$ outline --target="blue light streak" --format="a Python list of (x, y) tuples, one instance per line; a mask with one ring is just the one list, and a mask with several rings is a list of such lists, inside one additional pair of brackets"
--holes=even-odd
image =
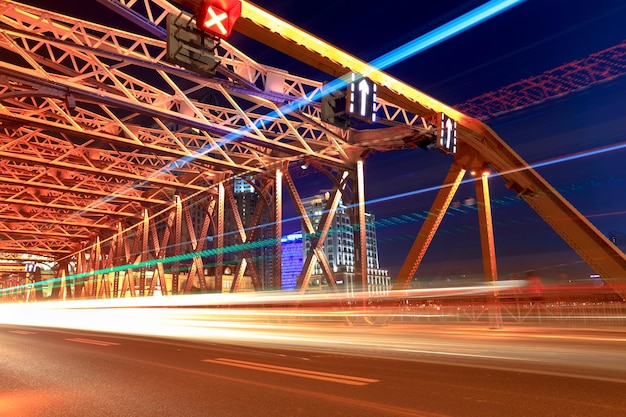
[(508, 10), (513, 7), (522, 3), (526, 0), (492, 0), (426, 34), (419, 37), (372, 61), (370, 64), (378, 69), (384, 69), (396, 64), (430, 48), (479, 24)]
[[(492, 175), (504, 176), (518, 172), (559, 164), (579, 159), (602, 154), (626, 149), (626, 142), (622, 142), (616, 144), (594, 149), (588, 151), (572, 154), (535, 163), (526, 167), (517, 168), (497, 173)], [(403, 198), (435, 191), (438, 191), (446, 185), (439, 185), (406, 192), (391, 196), (374, 199), (367, 201), (367, 204), (381, 203), (396, 199)], [(475, 182), (475, 178), (463, 179), (459, 185)], [(354, 204), (349, 207), (354, 207)]]
[[(419, 53), (469, 29), (522, 3), (527, 0), (492, 0), (475, 9), (421, 36), (410, 42), (387, 53), (369, 63), (376, 70), (383, 70), (412, 57)], [(279, 119), (281, 114), (289, 114), (314, 101), (320, 100), (322, 96), (346, 87), (350, 80), (350, 73), (333, 80), (326, 85), (323, 91), (318, 91), (311, 97), (302, 97), (284, 105), (277, 111), (270, 112), (266, 116), (272, 119)], [(221, 141), (226, 143), (237, 139), (251, 131), (252, 127), (247, 126), (223, 136)], [(189, 156), (182, 157), (179, 161), (190, 162), (209, 151), (198, 150)], [(259, 118), (254, 122), (255, 128), (261, 128), (261, 122)], [(364, 77), (369, 74), (360, 74)]]

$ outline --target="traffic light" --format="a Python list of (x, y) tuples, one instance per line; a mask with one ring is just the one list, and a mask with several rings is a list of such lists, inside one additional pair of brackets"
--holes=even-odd
[(196, 12), (196, 23), (199, 29), (219, 38), (227, 38), (230, 34), (236, 21), (241, 14), (242, 8), (242, 4), (241, 0), (203, 0)]
[(170, 62), (201, 74), (211, 76), (215, 75), (217, 68), (221, 61), (220, 57), (216, 55), (217, 42), (215, 38), (207, 35), (196, 27), (190, 15), (182, 13), (178, 15), (169, 14), (167, 18), (167, 53), (166, 60)]

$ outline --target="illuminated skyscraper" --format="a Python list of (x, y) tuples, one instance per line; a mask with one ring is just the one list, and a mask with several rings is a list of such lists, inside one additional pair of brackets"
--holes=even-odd
[[(340, 202), (333, 218), (331, 227), (323, 245), (323, 249), (338, 285), (348, 291), (356, 290), (355, 284), (354, 226), (351, 222), (349, 212), (346, 206)], [(387, 292), (390, 287), (390, 279), (387, 270), (379, 267), (378, 253), (374, 215), (366, 212), (366, 241), (367, 263), (368, 291), (374, 293)], [(328, 195), (318, 195), (303, 199), (304, 207), (315, 228), (318, 226), (328, 199)], [(322, 286), (326, 284), (320, 264), (316, 263), (314, 267), (312, 276), (309, 282), (309, 286), (313, 287), (317, 285)], [(311, 249), (311, 237), (303, 233), (303, 250), (305, 259), (307, 254)]]
[[(253, 224), (253, 218), (257, 204), (260, 204), (262, 197), (256, 192), (254, 187), (247, 181), (255, 181), (251, 178), (246, 179), (238, 177), (232, 178), (233, 184), (234, 197), (244, 229), (258, 228), (254, 241), (271, 242), (272, 238), (272, 226), (268, 224), (269, 220), (265, 211), (259, 224)], [(271, 289), (272, 284), (273, 262), (273, 246), (270, 244), (262, 244), (251, 250), (254, 263), (254, 267), (264, 289)], [(225, 229), (226, 233), (224, 237), (225, 247), (236, 248), (241, 243), (236, 232), (237, 228), (232, 212), (228, 209), (225, 216)], [(225, 254), (225, 263), (235, 265), (241, 258), (242, 252), (238, 250), (232, 250)]]

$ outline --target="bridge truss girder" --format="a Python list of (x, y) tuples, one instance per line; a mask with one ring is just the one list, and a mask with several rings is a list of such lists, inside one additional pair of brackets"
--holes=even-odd
[[(260, 65), (223, 40), (216, 50), (221, 60), (216, 78), (207, 77), (165, 62), (166, 46), (162, 27), (169, 13), (179, 14), (181, 9), (163, 0), (102, 0), (152, 33), (154, 37), (137, 35), (5, 0), (0, 0), (0, 48), (8, 57), (0, 63), (0, 151), (4, 152), (0, 167), (0, 216), (15, 220), (13, 226), (19, 233), (0, 229), (0, 251), (25, 252), (37, 247), (62, 264), (73, 255), (82, 274), (89, 274), (96, 266), (127, 267), (123, 277), (114, 279), (113, 290), (116, 295), (120, 278), (123, 292), (135, 293), (131, 266), (145, 261), (133, 256), (146, 248), (156, 258), (164, 253), (170, 235), (174, 234), (174, 271), (183, 246), (184, 217), (189, 216), (179, 198), (187, 196), (214, 199), (214, 212), (208, 215), (215, 234), (216, 286), (223, 266), (223, 217), (229, 198), (223, 193), (227, 177), (238, 174), (280, 179), (279, 170), (291, 161), (313, 160), (330, 171), (349, 171), (357, 189), (364, 184), (355, 174), (362, 155), (370, 149), (404, 149), (416, 135), (432, 131), (430, 123), (437, 114), (443, 112), (459, 122), (461, 151), (454, 161), (465, 168), (477, 160), (498, 172), (605, 280), (618, 287), (626, 280), (626, 260), (623, 254), (483, 123), (474, 120), (245, 1), (236, 30), (336, 77), (357, 71), (379, 84), (378, 120), (391, 126), (384, 137), (371, 132), (338, 129), (320, 122), (320, 106), (311, 100), (321, 89), (322, 84)], [(146, 220), (146, 209), (154, 213), (169, 212), (165, 227), (148, 233), (152, 220)], [(275, 183), (270, 204), (276, 224), (280, 216), (280, 186)], [(192, 259), (198, 258), (199, 235), (187, 250)], [(282, 77), (282, 88), (276, 90), (268, 80)], [(413, 276), (399, 276), (397, 285), (407, 285)], [(355, 219), (363, 232), (362, 206)], [(201, 272), (194, 259), (195, 270), (202, 288)], [(238, 266), (238, 277), (247, 267), (248, 261)], [(251, 238), (237, 226), (242, 240)], [(20, 238), (28, 230), (37, 231), (25, 239)], [(284, 103), (298, 103), (293, 107), (283, 108)], [(362, 190), (355, 199), (363, 203)], [(30, 183), (28, 187), (15, 186), (21, 182)], [(100, 235), (98, 227), (109, 228)], [(366, 283), (366, 267), (361, 276)]]
[[(282, 111), (281, 104), (318, 93), (321, 83), (287, 75), (281, 93), (266, 91), (263, 84), (271, 72), (223, 42), (221, 77), (209, 78), (164, 62), (165, 40), (148, 38), (9, 1), (0, 1), (0, 47), (7, 58), (0, 63), (0, 150), (2, 158), (0, 165), (0, 217), (5, 221), (0, 228), (2, 253), (35, 253), (69, 266), (66, 259), (75, 259), (77, 274), (114, 268), (117, 277), (106, 291), (91, 292), (104, 278), (94, 273), (93, 280), (80, 287), (79, 296), (117, 294), (122, 281), (122, 294), (134, 290), (132, 265), (143, 263), (141, 252), (144, 248), (156, 258), (163, 257), (162, 249), (173, 235), (173, 256), (195, 253), (208, 236), (195, 237), (189, 225), (189, 206), (183, 200), (169, 226), (145, 236), (155, 220), (145, 220), (147, 208), (152, 213), (167, 212), (172, 205), (178, 206), (181, 196), (200, 199), (221, 191), (230, 175), (254, 176), (263, 184), (258, 191), (268, 200), (264, 206), (274, 225), (274, 257), (280, 254), (282, 197), (274, 176), (291, 161), (313, 159), (330, 169), (353, 166), (355, 152), (345, 137), (347, 133), (319, 121), (319, 106), (310, 100), (295, 111)], [(213, 220), (216, 248), (223, 248), (223, 219), (226, 204), (236, 213), (228, 193), (216, 202), (217, 221)], [(236, 276), (251, 270), (255, 288), (261, 286), (254, 273), (254, 263), (243, 257)], [(245, 232), (240, 222), (236, 225), (244, 244), (255, 238), (254, 232)], [(221, 279), (223, 253), (216, 254), (216, 281)], [(392, 110), (395, 118), (410, 118), (423, 125), (423, 121), (400, 110)], [(196, 255), (191, 272), (200, 276), (200, 289), (205, 289)], [(183, 235), (195, 242), (190, 248), (181, 249)], [(280, 265), (274, 261), (274, 275), (280, 276)], [(143, 280), (145, 267), (141, 267), (139, 280)], [(124, 265), (129, 265), (125, 273), (117, 270)], [(139, 235), (125, 230), (144, 230)], [(281, 287), (278, 277), (272, 285)], [(187, 283), (181, 291), (191, 290)]]

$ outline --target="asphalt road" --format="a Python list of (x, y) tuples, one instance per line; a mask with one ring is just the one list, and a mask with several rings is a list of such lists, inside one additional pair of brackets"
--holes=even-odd
[[(623, 333), (611, 331), (578, 331), (515, 329), (498, 333), (497, 339), (487, 330), (431, 326), (392, 328), (336, 328), (341, 333), (369, 334), (372, 348), (338, 346), (331, 338), (321, 347), (280, 348), (277, 344), (234, 343), (217, 340), (192, 341), (142, 336), (10, 325), (0, 325), (0, 416), (22, 417), (157, 416), (253, 416), (257, 417), (326, 416), (617, 416), (626, 415), (626, 370), (626, 345)], [(400, 332), (416, 342), (417, 349), (399, 348), (385, 353), (377, 348), (376, 337), (386, 341), (393, 332)], [(510, 354), (494, 355), (499, 350)]]

